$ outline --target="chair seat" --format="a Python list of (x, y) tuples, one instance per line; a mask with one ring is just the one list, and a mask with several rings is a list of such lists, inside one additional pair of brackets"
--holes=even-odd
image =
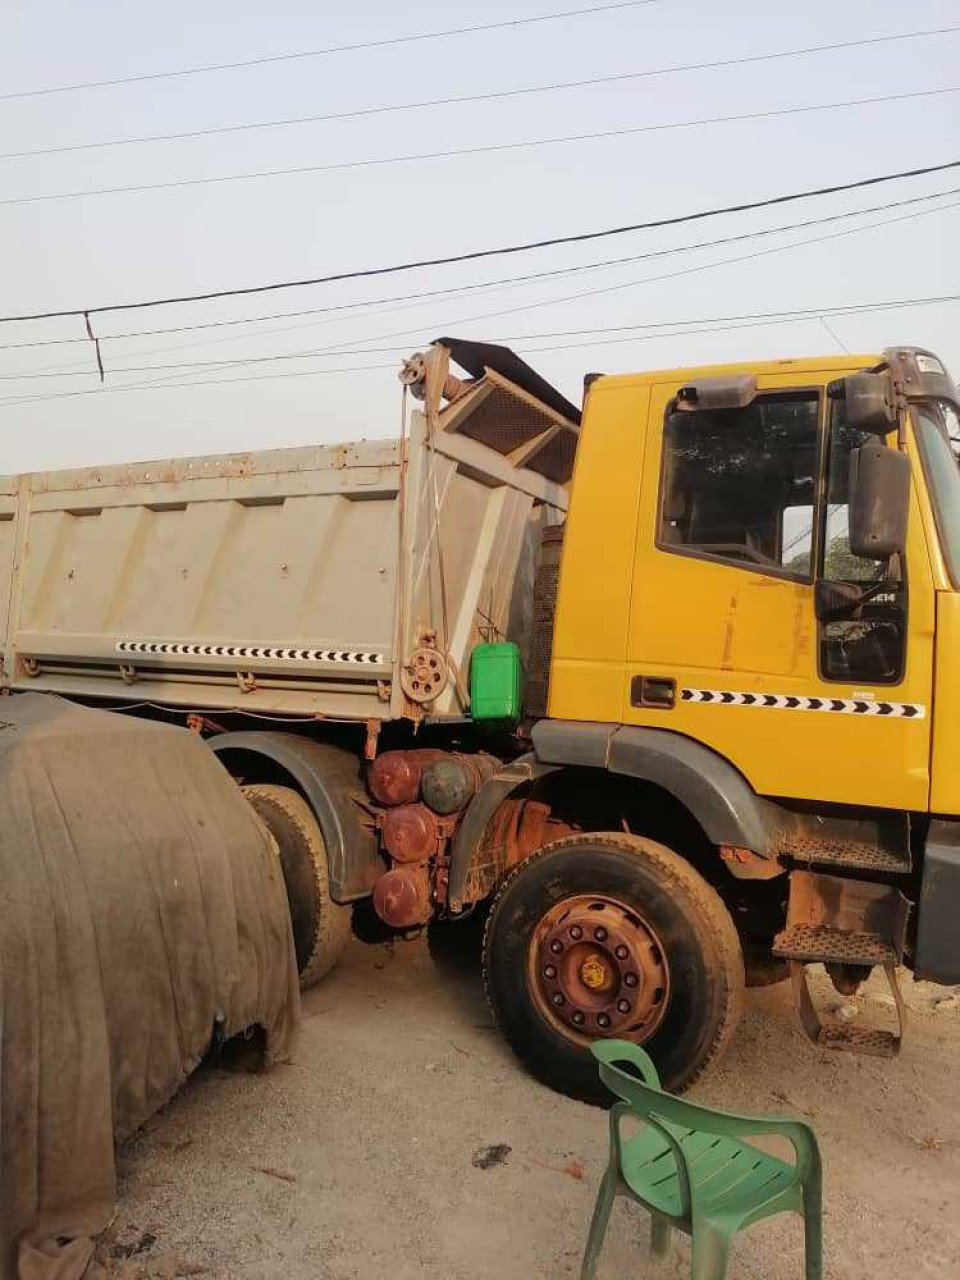
[[(746, 1212), (787, 1189), (796, 1180), (793, 1166), (752, 1146), (732, 1139), (669, 1124), (670, 1130), (680, 1144), (685, 1154), (692, 1186), (697, 1189), (696, 1200), (699, 1211), (709, 1216)], [(677, 1219), (682, 1218), (682, 1204), (676, 1157), (665, 1136), (650, 1126), (623, 1144), (622, 1175), (630, 1190), (647, 1206)]]

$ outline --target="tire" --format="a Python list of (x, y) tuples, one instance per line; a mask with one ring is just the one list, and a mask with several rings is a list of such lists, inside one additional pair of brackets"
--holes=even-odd
[(255, 784), (242, 787), (244, 794), (277, 842), (290, 911), (299, 978), (301, 989), (309, 988), (328, 972), (337, 961), (351, 934), (351, 908), (336, 903), (330, 898), (327, 857), (322, 832), (311, 808), (299, 793), (290, 788), (278, 785)]
[[(534, 1075), (555, 1090), (585, 1101), (607, 1105), (613, 1100), (599, 1080), (596, 1062), (588, 1051), (590, 1040), (605, 1035), (636, 1040), (653, 1057), (665, 1089), (681, 1092), (714, 1064), (731, 1038), (743, 1005), (744, 969), (737, 930), (719, 895), (687, 862), (664, 846), (636, 836), (601, 833), (568, 838), (547, 846), (520, 865), (501, 886), (488, 919), (483, 950), (484, 983), (493, 1014), (512, 1048)], [(611, 951), (600, 951), (600, 969), (576, 960), (571, 981), (562, 987), (565, 1017), (576, 1018), (585, 1001), (608, 998), (608, 994), (586, 991), (584, 983), (609, 982), (615, 1009), (625, 1007), (646, 1021), (601, 1030), (595, 1010), (585, 1016), (593, 1024), (580, 1034), (553, 1009), (560, 986), (551, 997), (542, 977), (557, 941), (578, 936), (567, 922), (583, 919), (588, 930), (598, 918), (610, 923), (609, 939), (620, 938), (629, 959), (617, 962)], [(562, 960), (572, 961), (586, 943), (561, 942)], [(639, 978), (627, 989), (634, 957), (643, 957)], [(553, 933), (546, 926), (558, 920)]]

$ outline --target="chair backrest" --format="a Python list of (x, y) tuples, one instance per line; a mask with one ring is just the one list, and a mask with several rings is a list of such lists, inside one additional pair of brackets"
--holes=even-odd
[[(709, 1109), (676, 1097), (663, 1091), (655, 1065), (647, 1053), (640, 1047), (630, 1042), (615, 1040), (599, 1040), (592, 1043), (591, 1051), (600, 1063), (599, 1071), (602, 1081), (613, 1093), (627, 1103), (632, 1113), (642, 1118), (656, 1118), (689, 1129), (708, 1128), (703, 1122), (717, 1115)], [(620, 1064), (628, 1064), (639, 1074), (634, 1074), (625, 1070)]]
[[(798, 1176), (802, 1177), (821, 1162), (813, 1129), (801, 1122), (784, 1118), (746, 1116), (720, 1111), (679, 1098), (662, 1091), (656, 1067), (646, 1052), (634, 1043), (618, 1040), (599, 1040), (591, 1043), (591, 1051), (600, 1064), (599, 1071), (604, 1084), (629, 1107), (630, 1112), (665, 1133), (663, 1123), (718, 1136), (740, 1138), (747, 1136), (769, 1135), (787, 1139), (794, 1146)], [(641, 1078), (624, 1070), (620, 1064), (629, 1064)]]

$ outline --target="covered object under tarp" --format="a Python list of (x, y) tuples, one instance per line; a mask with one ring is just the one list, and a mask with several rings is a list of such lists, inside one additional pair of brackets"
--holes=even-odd
[(115, 1194), (114, 1146), (168, 1100), (207, 1051), (215, 1028), (225, 1039), (253, 1027), (263, 1028), (268, 1063), (288, 1057), (299, 1013), (298, 981), (287, 904), (276, 847), (235, 784), (198, 736), (178, 728), (75, 705), (47, 695), (21, 694), (0, 698), (0, 1280), (73, 1280), (85, 1274), (95, 1235), (109, 1222)]

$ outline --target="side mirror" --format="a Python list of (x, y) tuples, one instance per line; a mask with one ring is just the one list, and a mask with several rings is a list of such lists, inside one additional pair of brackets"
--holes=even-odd
[(870, 434), (887, 435), (897, 424), (897, 412), (892, 383), (889, 373), (858, 373), (843, 378), (843, 389), (846, 406), (846, 423), (852, 429)]
[(851, 452), (849, 482), (849, 546), (853, 555), (867, 559), (886, 560), (905, 551), (906, 543), (911, 473), (909, 457), (878, 442), (865, 445)]

